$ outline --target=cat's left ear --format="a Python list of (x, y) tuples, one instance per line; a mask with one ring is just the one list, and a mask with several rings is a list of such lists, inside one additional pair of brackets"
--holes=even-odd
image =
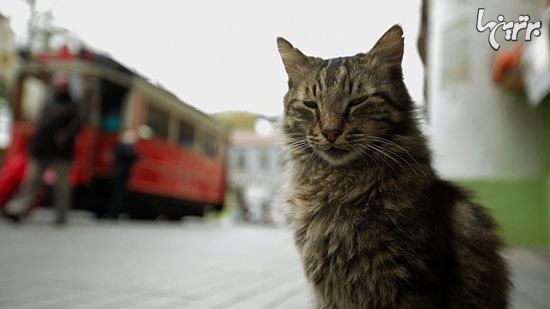
[(305, 73), (309, 70), (310, 60), (307, 56), (303, 54), (300, 50), (296, 48), (289, 42), (283, 38), (279, 37), (278, 36), (277, 41), (278, 49), (280, 54), (286, 71), (290, 80), (297, 80), (304, 76)]
[(369, 54), (372, 54), (384, 60), (397, 65), (401, 65), (402, 60), (404, 52), (404, 44), (403, 31), (400, 25), (396, 24), (386, 31), (369, 52)]

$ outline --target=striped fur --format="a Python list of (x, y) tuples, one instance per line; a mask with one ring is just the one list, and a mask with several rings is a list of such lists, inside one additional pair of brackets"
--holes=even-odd
[(432, 169), (430, 152), (418, 125), (413, 104), (403, 81), (401, 66), (403, 51), (402, 28), (394, 25), (367, 53), (327, 60), (306, 56), (281, 37), (278, 45), (289, 79), (289, 89), (284, 99), (283, 131), (285, 135), (290, 177), (287, 189), (289, 219), (295, 233), (295, 242), (303, 263), (305, 274), (313, 286), (319, 308), (506, 308), (509, 283), (507, 268), (499, 253), (500, 241), (495, 232), (495, 225), (484, 208), (471, 202), (468, 194), (456, 186), (439, 178)]

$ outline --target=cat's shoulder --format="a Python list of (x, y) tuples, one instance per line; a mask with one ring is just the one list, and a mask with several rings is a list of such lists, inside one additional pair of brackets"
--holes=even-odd
[(443, 180), (437, 180), (433, 185), (431, 189), (435, 207), (439, 208), (439, 211), (448, 217), (456, 238), (474, 242), (478, 242), (482, 239), (495, 238), (494, 231), (496, 228), (496, 223), (489, 214), (489, 210), (474, 201), (473, 195), (470, 191), (451, 182)]

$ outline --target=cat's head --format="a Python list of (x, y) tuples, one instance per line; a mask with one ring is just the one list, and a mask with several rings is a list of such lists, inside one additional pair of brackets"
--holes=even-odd
[(393, 142), (391, 137), (404, 134), (410, 124), (413, 105), (403, 81), (401, 64), (404, 49), (403, 32), (399, 25), (395, 25), (382, 36), (370, 51), (349, 57), (326, 59), (306, 56), (283, 38), (278, 38), (277, 43), (288, 77), (289, 89), (284, 100), (284, 111), (283, 130), (292, 156), (311, 158), (315, 156), (333, 165), (342, 165), (360, 158), (372, 157), (370, 153), (380, 154), (385, 150), (384, 143)]

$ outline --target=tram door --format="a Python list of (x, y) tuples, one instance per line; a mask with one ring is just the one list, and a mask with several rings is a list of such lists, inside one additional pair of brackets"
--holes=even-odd
[(123, 117), (124, 103), (128, 90), (127, 88), (109, 81), (102, 79), (96, 79), (94, 85), (95, 100), (92, 115), (93, 131), (95, 135), (93, 139), (93, 158), (91, 159), (93, 167), (91, 186), (91, 195), (93, 198), (93, 205), (89, 205), (89, 209), (98, 214), (102, 214), (106, 212), (109, 204), (111, 193), (111, 185), (110, 180), (115, 157), (115, 149), (118, 142), (118, 137), (120, 132), (123, 128)]

